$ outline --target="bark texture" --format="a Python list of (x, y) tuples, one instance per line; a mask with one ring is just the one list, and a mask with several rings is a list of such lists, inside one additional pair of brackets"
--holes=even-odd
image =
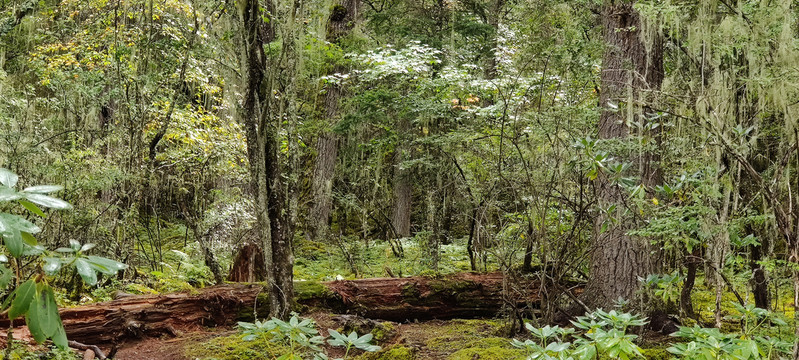
[[(649, 39), (652, 43), (646, 44), (641, 33), (642, 27), (641, 19), (631, 2), (625, 1), (605, 0), (601, 17), (605, 47), (601, 77), (600, 105), (603, 109), (600, 118), (598, 135), (600, 139), (620, 139), (630, 135), (629, 120), (644, 121), (640, 114), (645, 113), (639, 104), (645, 102), (645, 94), (660, 87), (663, 79), (662, 44), (658, 38)], [(602, 174), (595, 183), (600, 207), (606, 209), (615, 204), (617, 213), (612, 215), (620, 222), (613, 224), (608, 221), (606, 231), (600, 231), (609, 218), (606, 214), (599, 215), (595, 222), (590, 280), (585, 293), (590, 294), (589, 306), (609, 306), (618, 298), (632, 299), (639, 286), (639, 277), (645, 277), (651, 270), (650, 250), (645, 240), (627, 236), (632, 223), (622, 215), (628, 194)], [(644, 155), (634, 159), (644, 184), (649, 187), (659, 180), (653, 157)]]
[[(312, 183), (313, 203), (310, 210), (309, 223), (309, 235), (312, 240), (318, 241), (326, 239), (332, 208), (332, 185), (338, 153), (339, 138), (337, 134), (326, 128), (320, 136), (316, 144), (317, 157), (315, 162)], [(326, 40), (332, 44), (341, 45), (340, 41), (352, 31), (359, 17), (361, 0), (342, 0), (333, 7), (328, 20)], [(340, 100), (344, 91), (341, 84), (331, 83), (327, 84), (323, 102), (325, 121), (331, 129), (340, 120)], [(328, 75), (346, 72), (345, 68), (339, 64), (333, 64), (328, 72)]]
[(256, 282), (265, 280), (266, 269), (263, 260), (263, 252), (257, 245), (250, 243), (244, 246), (238, 251), (228, 276), (228, 281), (235, 282)]

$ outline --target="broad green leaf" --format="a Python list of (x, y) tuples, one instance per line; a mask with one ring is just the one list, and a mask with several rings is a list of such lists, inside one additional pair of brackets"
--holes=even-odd
[(28, 200), (38, 205), (49, 208), (58, 209), (70, 209), (71, 205), (65, 201), (60, 199), (41, 194), (33, 193), (26, 193), (25, 196)]
[(82, 245), (82, 247), (80, 248), (80, 252), (85, 252), (95, 247), (97, 245), (90, 243), (89, 243)]
[(70, 238), (69, 243), (70, 248), (76, 252), (80, 250), (81, 246), (80, 242), (76, 241), (78, 240), (71, 239)]
[(6, 247), (9, 251), (9, 252), (13, 257), (18, 258), (23, 255), (24, 247), (24, 243), (20, 232), (16, 230), (12, 230), (14, 231), (4, 233), (2, 234)]
[(46, 218), (46, 215), (39, 207), (32, 203), (26, 200), (19, 200), (19, 203), (29, 211), (43, 218)]
[(34, 296), (36, 292), (36, 283), (31, 279), (22, 284), (15, 290), (13, 299), (8, 313), (9, 319), (14, 319), (27, 312), (31, 304), (34, 300)]
[(39, 245), (31, 246), (27, 244), (24, 244), (24, 247), (23, 256), (37, 256), (45, 252), (46, 249), (43, 246)]
[(85, 283), (92, 286), (96, 284), (97, 280), (97, 276), (95, 271), (87, 261), (82, 258), (75, 259), (75, 266), (78, 273), (82, 278)]
[(113, 260), (102, 257), (94, 256), (88, 256), (86, 259), (94, 269), (108, 275), (115, 275), (119, 271), (126, 269), (127, 265)]
[(58, 327), (56, 333), (51, 337), (55, 345), (63, 349), (68, 348), (68, 341), (63, 324), (59, 315), (58, 320)]
[(57, 304), (55, 302), (53, 291), (49, 285), (43, 284), (42, 283), (37, 294), (38, 300), (38, 305), (37, 313), (39, 321), (39, 324), (43, 333), (48, 337), (55, 335), (58, 329), (58, 321), (59, 317)]
[(27, 232), (21, 232), (21, 236), (25, 244), (27, 244), (31, 246), (36, 246), (39, 244), (34, 236)]
[(18, 193), (14, 189), (3, 186), (0, 186), (0, 201), (11, 201), (21, 199), (23, 198), (22, 194)]
[(26, 324), (34, 339), (37, 343), (41, 343), (45, 341), (47, 337), (44, 333), (39, 322), (39, 316), (37, 312), (38, 308), (38, 302), (37, 297), (33, 296), (35, 304), (32, 303), (30, 309), (25, 316)]
[(63, 186), (57, 185), (37, 185), (39, 186), (34, 186), (25, 188), (23, 191), (28, 193), (47, 194), (58, 191), (63, 190)]
[(40, 228), (31, 222), (19, 216), (11, 214), (5, 213), (0, 213), (0, 233), (4, 233), (15, 229), (18, 231), (24, 231), (33, 234), (40, 232), (41, 230)]
[(4, 168), (0, 168), (0, 184), (2, 184), (10, 188), (12, 188), (17, 184), (18, 178), (17, 174), (14, 173), (9, 170)]
[(48, 275), (54, 275), (62, 268), (62, 263), (61, 259), (52, 257), (45, 257), (44, 259), (45, 263), (42, 268)]
[(0, 288), (4, 288), (3, 289), (7, 288), (13, 277), (13, 271), (4, 265), (0, 265)]

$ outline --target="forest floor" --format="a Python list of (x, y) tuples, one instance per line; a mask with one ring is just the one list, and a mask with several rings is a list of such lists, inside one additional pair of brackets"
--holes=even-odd
[[(405, 323), (379, 322), (376, 330), (371, 331), (375, 335), (376, 343), (383, 348), (379, 353), (363, 353), (350, 354), (349, 359), (366, 360), (428, 360), (475, 360), (504, 360), (525, 359), (524, 351), (512, 347), (506, 321), (489, 319), (462, 320), (456, 319)], [(152, 338), (126, 344), (118, 351), (115, 359), (120, 360), (162, 359), (167, 360), (204, 360), (273, 359), (264, 352), (257, 351), (257, 347), (253, 347), (251, 352), (245, 349), (249, 344), (240, 340), (241, 336), (234, 328), (214, 328), (203, 331), (194, 331), (175, 338), (162, 339)], [(666, 356), (665, 347), (666, 339), (659, 335), (648, 334), (643, 345), (653, 347), (645, 350), (646, 357), (657, 359)], [(325, 329), (342, 329), (341, 324), (336, 315), (322, 312), (307, 314), (314, 319), (322, 334), (326, 334)], [(342, 349), (327, 347), (325, 350), (330, 358), (338, 358), (344, 355)], [(521, 334), (516, 338), (521, 338), (525, 335)]]

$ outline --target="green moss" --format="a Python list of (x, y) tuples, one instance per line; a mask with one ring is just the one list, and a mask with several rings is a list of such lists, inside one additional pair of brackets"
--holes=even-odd
[(416, 359), (413, 349), (408, 348), (403, 346), (395, 346), (375, 353), (366, 353), (358, 357), (357, 360), (412, 360)]
[(257, 313), (254, 311), (252, 306), (242, 306), (238, 311), (236, 320), (240, 321), (253, 322), (256, 314), (259, 319), (267, 318), (269, 314), (269, 300), (268, 295), (265, 291), (260, 293), (257, 297), (256, 305), (257, 307)]
[[(427, 347), (435, 351), (449, 352), (463, 349), (470, 346), (490, 347), (495, 346), (504, 341), (509, 345), (506, 339), (496, 337), (502, 334), (503, 325), (501, 321), (485, 320), (454, 320), (443, 326), (439, 325), (432, 325), (428, 332), (439, 336), (432, 337), (427, 343)], [(487, 342), (493, 342), (487, 346)]]
[(313, 299), (326, 299), (333, 295), (332, 293), (327, 287), (320, 283), (315, 281), (298, 281), (294, 283), (295, 297), (297, 301), (303, 301)]
[(475, 359), (486, 360), (524, 360), (526, 356), (525, 352), (520, 349), (510, 349), (499, 347), (492, 347), (490, 348), (468, 348), (460, 350), (452, 354), (448, 359), (451, 360), (471, 360)]
[(392, 337), (397, 332), (393, 324), (389, 322), (383, 322), (374, 328), (371, 333), (376, 341), (383, 341)]
[(411, 282), (403, 286), (401, 292), (403, 298), (406, 302), (413, 303), (419, 300), (421, 294), (415, 283)]
[(646, 359), (655, 360), (668, 360), (672, 359), (673, 355), (664, 348), (650, 348), (648, 349), (642, 349), (642, 353)]
[(188, 345), (185, 352), (186, 357), (193, 359), (206, 360), (262, 360), (272, 359), (289, 352), (288, 348), (280, 344), (261, 340), (247, 341), (243, 340), (242, 335), (236, 334), (230, 336), (218, 337), (210, 340)]

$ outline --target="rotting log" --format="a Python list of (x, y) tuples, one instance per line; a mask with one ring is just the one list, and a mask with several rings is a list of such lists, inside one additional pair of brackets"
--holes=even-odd
[[(438, 278), (419, 277), (399, 278), (382, 278), (325, 282), (295, 282), (297, 310), (304, 312), (314, 309), (324, 309), (333, 312), (355, 314), (368, 318), (396, 321), (484, 317), (495, 316), (508, 304), (536, 306), (539, 299), (537, 281), (520, 284), (503, 284), (501, 273), (476, 274), (462, 273)], [(256, 316), (263, 318), (268, 312), (268, 300), (262, 284), (235, 283), (215, 286), (191, 292), (156, 295), (126, 296), (112, 301), (64, 309), (60, 312), (68, 338), (86, 344), (108, 346), (143, 337), (178, 336), (184, 332), (207, 327), (230, 325), (239, 320), (250, 321)], [(0, 318), (0, 334), (9, 326), (8, 318)], [(503, 296), (503, 285), (513, 295)], [(20, 326), (24, 321), (17, 319), (14, 326)]]

